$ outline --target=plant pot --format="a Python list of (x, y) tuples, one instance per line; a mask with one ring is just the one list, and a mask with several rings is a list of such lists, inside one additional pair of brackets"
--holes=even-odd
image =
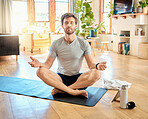
[(96, 29), (94, 33), (95, 37), (97, 37), (97, 33), (98, 33)]
[(95, 30), (90, 30), (90, 36), (88, 37), (97, 37), (97, 30), (93, 29)]
[(138, 7), (137, 10), (138, 13), (143, 13), (143, 11), (142, 7)]
[(90, 37), (95, 37), (95, 30), (90, 30)]
[(148, 13), (148, 7), (146, 6), (147, 7), (143, 7), (143, 13)]

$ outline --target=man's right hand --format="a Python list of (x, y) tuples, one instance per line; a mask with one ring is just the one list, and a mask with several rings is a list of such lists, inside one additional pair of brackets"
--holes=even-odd
[(29, 62), (28, 62), (31, 66), (32, 67), (40, 67), (42, 63), (41, 63), (36, 59), (32, 57), (29, 58), (33, 61)]

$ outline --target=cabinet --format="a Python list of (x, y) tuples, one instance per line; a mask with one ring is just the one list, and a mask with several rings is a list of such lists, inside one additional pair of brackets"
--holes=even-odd
[(17, 55), (19, 55), (19, 40), (18, 36), (12, 35), (0, 35), (0, 56), (12, 55), (16, 55), (16, 61), (17, 59)]
[(120, 42), (123, 42), (130, 43), (130, 31), (123, 30), (125, 31), (121, 30), (120, 32), (120, 36), (119, 39), (120, 37)]
[[(135, 17), (128, 17), (131, 15), (126, 15), (126, 14), (124, 15), (118, 15), (118, 19), (113, 19), (112, 30), (113, 28), (113, 34), (117, 34), (113, 36), (114, 40), (114, 47), (117, 47), (112, 49), (114, 50), (112, 51), (118, 52), (118, 43), (121, 42), (125, 42), (130, 44), (130, 55), (138, 56), (139, 47), (138, 49), (138, 47), (140, 42), (148, 42), (148, 14), (135, 14), (134, 13)], [(122, 19), (124, 18), (121, 16), (127, 16), (126, 19)], [(141, 28), (141, 32), (137, 32), (139, 31), (138, 30), (140, 31)]]

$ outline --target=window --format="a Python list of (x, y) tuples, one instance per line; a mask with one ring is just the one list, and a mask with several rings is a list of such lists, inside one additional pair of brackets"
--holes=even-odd
[(112, 19), (113, 18), (109, 18), (108, 15), (108, 14), (110, 11), (110, 7), (108, 6), (109, 2), (112, 3), (112, 0), (100, 0), (100, 11), (99, 20), (100, 18), (99, 22), (104, 22), (104, 23), (107, 33), (111, 33)]
[(57, 17), (61, 17), (61, 15), (63, 15), (65, 13), (69, 12), (69, 0), (56, 0), (56, 4), (55, 2), (56, 6), (56, 19), (57, 21)]
[(60, 19), (61, 15), (67, 12), (69, 12), (69, 1), (71, 0), (14, 0), (12, 1), (13, 15), (13, 21), (12, 25), (13, 29), (13, 32), (22, 32), (22, 28), (23, 29), (29, 26), (30, 27), (32, 26), (37, 27), (35, 26), (39, 27), (43, 26), (49, 29), (47, 30), (54, 33), (56, 32), (56, 33), (60, 30), (62, 34), (63, 32), (61, 26), (61, 21)]
[(56, 17), (55, 28), (55, 32), (58, 33), (64, 33), (64, 32), (61, 26), (61, 20), (60, 19), (63, 14), (69, 12), (69, 0), (55, 0), (56, 9), (55, 13), (56, 11)]
[(35, 21), (49, 21), (49, 0), (34, 0), (35, 4)]
[(27, 8), (27, 2), (25, 1), (12, 1), (12, 31), (13, 33), (16, 32), (14, 33), (18, 32), (18, 33), (22, 32), (22, 29), (23, 27), (28, 25), (28, 21)]

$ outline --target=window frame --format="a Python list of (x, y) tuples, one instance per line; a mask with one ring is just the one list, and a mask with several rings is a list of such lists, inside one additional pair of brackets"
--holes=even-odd
[[(33, 25), (34, 23), (41, 22), (50, 22), (50, 31), (54, 33), (55, 33), (55, 22), (57, 21), (56, 18), (56, 0), (49, 0), (48, 4), (49, 2), (49, 8), (48, 6), (49, 13), (48, 11), (49, 15), (49, 21), (35, 21), (35, 1), (33, 0), (27, 0), (28, 12), (28, 20), (30, 25)], [(67, 0), (68, 4), (68, 11), (69, 13), (69, 8), (70, 0)]]
[[(100, 0), (99, 3), (99, 23), (103, 22), (103, 14), (107, 12), (104, 12), (104, 1), (106, 0)], [(110, 31), (106, 34), (111, 34), (112, 32), (112, 17), (110, 17)], [(110, 0), (110, 3), (113, 3), (113, 0)]]

